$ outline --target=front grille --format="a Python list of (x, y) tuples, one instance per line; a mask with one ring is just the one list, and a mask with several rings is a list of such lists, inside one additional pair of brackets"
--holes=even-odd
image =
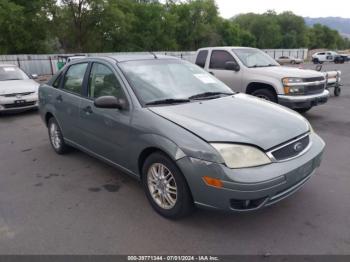
[(323, 84), (319, 84), (317, 85), (306, 86), (305, 89), (305, 94), (313, 94), (322, 93), (324, 90), (325, 85)]
[(16, 97), (17, 95), (24, 96), (29, 95), (35, 93), (33, 92), (26, 92), (22, 93), (15, 93), (2, 95), (5, 97)]
[(31, 106), (35, 105), (35, 101), (33, 102), (27, 102), (15, 104), (7, 104), (3, 105), (5, 109), (6, 108), (19, 108), (24, 107)]
[(287, 145), (276, 150), (271, 152), (271, 153), (276, 160), (283, 160), (294, 157), (301, 153), (309, 145), (310, 141), (309, 135), (306, 136)]
[(303, 78), (303, 82), (312, 82), (321, 81), (325, 80), (325, 78), (321, 76), (322, 77), (315, 77), (307, 78)]

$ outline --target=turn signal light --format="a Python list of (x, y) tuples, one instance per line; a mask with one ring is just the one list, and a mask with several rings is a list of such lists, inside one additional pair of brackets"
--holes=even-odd
[(221, 180), (219, 179), (213, 178), (208, 176), (204, 176), (203, 179), (204, 181), (207, 185), (219, 188), (222, 188), (223, 186), (223, 184)]
[(290, 88), (289, 86), (284, 86), (284, 90), (285, 94), (289, 94)]

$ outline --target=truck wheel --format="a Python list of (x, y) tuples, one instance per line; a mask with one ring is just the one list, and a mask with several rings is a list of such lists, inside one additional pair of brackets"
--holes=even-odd
[(335, 96), (339, 96), (341, 93), (341, 88), (339, 87), (335, 87), (334, 90), (334, 94)]
[(277, 103), (277, 98), (276, 96), (271, 90), (267, 89), (258, 89), (251, 93), (251, 95), (273, 102)]
[(299, 108), (294, 110), (298, 112), (301, 113), (305, 113), (311, 109), (311, 107), (307, 107), (305, 108)]

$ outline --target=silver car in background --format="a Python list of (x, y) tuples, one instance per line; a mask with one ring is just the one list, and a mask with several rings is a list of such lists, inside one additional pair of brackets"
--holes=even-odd
[(276, 104), (249, 95), (234, 93), (231, 89), (201, 68), (191, 63), (167, 56), (143, 55), (131, 55), (99, 58), (88, 58), (70, 62), (46, 84), (40, 86), (39, 95), (41, 117), (47, 126), (51, 145), (58, 154), (64, 154), (71, 145), (120, 169), (141, 181), (147, 197), (153, 208), (162, 215), (169, 218), (178, 218), (189, 214), (194, 206), (213, 209), (239, 212), (256, 210), (273, 204), (296, 192), (314, 173), (320, 163), (325, 144), (321, 138), (314, 132), (305, 118), (291, 110)]
[(281, 56), (275, 60), (282, 65), (283, 64), (300, 64), (304, 62), (304, 60), (300, 58), (296, 58), (292, 56)]
[(18, 67), (14, 65), (10, 64), (0, 64), (0, 112), (16, 111), (20, 111), (32, 109), (38, 107), (38, 89), (39, 85), (36, 81), (32, 79), (36, 75), (29, 76), (22, 70)]

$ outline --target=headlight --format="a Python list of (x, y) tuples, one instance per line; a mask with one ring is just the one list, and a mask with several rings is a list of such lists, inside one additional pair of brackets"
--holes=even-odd
[(233, 144), (214, 143), (210, 145), (212, 145), (220, 154), (224, 160), (227, 167), (232, 168), (238, 168), (251, 167), (258, 166), (271, 163), (271, 161), (265, 153), (258, 149), (254, 147), (245, 145)]
[(301, 95), (305, 93), (305, 86), (302, 85), (303, 81), (303, 79), (301, 78), (294, 78), (286, 77), (288, 78), (283, 78), (282, 81), (284, 89), (285, 94), (288, 95)]

